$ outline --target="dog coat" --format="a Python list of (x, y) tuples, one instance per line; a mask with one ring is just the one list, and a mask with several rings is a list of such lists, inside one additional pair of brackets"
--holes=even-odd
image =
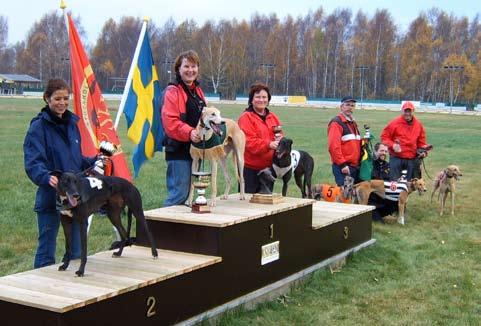
[(282, 167), (282, 168), (276, 165), (272, 165), (277, 178), (282, 178), (287, 172), (291, 170), (294, 171), (297, 167), (299, 163), (300, 159), (300, 152), (296, 150), (292, 150), (290, 154), (291, 156), (291, 165), (286, 167)]
[(339, 201), (343, 203), (351, 203), (351, 198), (345, 198), (342, 191), (341, 187), (337, 186), (338, 185), (323, 184), (321, 190), (321, 196), (325, 201), (330, 202), (335, 202)]
[(219, 125), (221, 131), (220, 135), (213, 133), (211, 137), (204, 141), (206, 142), (201, 141), (197, 143), (191, 143), (191, 148), (190, 150), (193, 157), (192, 152), (195, 152), (195, 157), (203, 158), (206, 160), (210, 160), (217, 159), (220, 157), (225, 156), (224, 147), (224, 143), (226, 139), (227, 133), (227, 124), (223, 123)]
[(399, 200), (399, 196), (402, 191), (404, 191), (408, 192), (408, 188), (406, 183), (402, 183), (393, 181), (384, 181), (385, 198), (392, 201), (397, 201)]

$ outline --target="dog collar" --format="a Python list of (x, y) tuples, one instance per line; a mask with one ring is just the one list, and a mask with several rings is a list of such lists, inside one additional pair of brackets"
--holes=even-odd
[(222, 132), (221, 136), (214, 133), (213, 134), (210, 138), (200, 142), (196, 143), (192, 143), (191, 145), (199, 149), (209, 149), (223, 144), (226, 138), (227, 134), (227, 127), (225, 124), (221, 124), (219, 128), (220, 128)]

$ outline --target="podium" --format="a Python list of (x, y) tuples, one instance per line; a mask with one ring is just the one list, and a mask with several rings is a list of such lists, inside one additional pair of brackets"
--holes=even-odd
[(74, 273), (78, 266), (78, 261), (73, 261), (66, 272), (57, 271), (58, 265), (6, 276), (0, 279), (0, 311), (6, 312), (0, 316), (1, 325), (37, 324), (74, 325), (96, 324), (103, 325), (123, 325), (131, 322), (137, 325), (167, 325), (185, 321), (200, 321), (210, 311), (275, 284), (337, 255), (344, 254), (375, 242), (371, 237), (371, 206), (317, 202), (309, 199), (287, 198), (281, 203), (270, 205), (249, 203), (249, 198), (244, 201), (238, 200), (238, 194), (233, 194), (226, 200), (218, 200), (211, 213), (193, 214), (187, 206), (175, 206), (146, 211), (145, 215), (159, 252), (159, 260), (153, 260), (150, 255), (146, 235), (137, 227), (137, 246), (126, 247), (121, 258), (112, 258), (110, 250), (89, 256), (84, 278), (77, 278)]

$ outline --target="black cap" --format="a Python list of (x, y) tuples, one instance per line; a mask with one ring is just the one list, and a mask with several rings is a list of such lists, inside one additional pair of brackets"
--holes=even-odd
[(351, 96), (345, 96), (341, 99), (341, 103), (348, 102), (357, 102), (356, 99), (355, 99)]

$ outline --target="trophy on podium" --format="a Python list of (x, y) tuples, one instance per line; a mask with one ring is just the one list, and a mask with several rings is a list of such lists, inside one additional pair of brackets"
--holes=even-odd
[(205, 198), (206, 189), (210, 184), (211, 172), (197, 171), (199, 172), (193, 172), (192, 174), (194, 190), (194, 194), (197, 193), (197, 198), (193, 201), (192, 206), (192, 213), (210, 213), (210, 208), (207, 201), (206, 196)]

